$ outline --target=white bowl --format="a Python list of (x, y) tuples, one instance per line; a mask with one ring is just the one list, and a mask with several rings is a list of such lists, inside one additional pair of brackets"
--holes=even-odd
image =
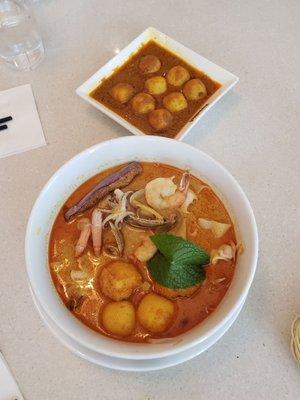
[[(186, 144), (169, 139), (152, 136), (136, 137), (132, 136), (106, 141), (87, 149), (69, 161), (55, 173), (42, 190), (32, 210), (27, 227), (25, 247), (27, 270), (31, 288), (39, 303), (45, 312), (65, 334), (83, 346), (95, 352), (112, 357), (140, 360), (166, 357), (186, 350), (206, 340), (217, 332), (221, 332), (226, 324), (237, 311), (246, 297), (255, 273), (258, 251), (258, 240), (256, 223), (250, 204), (236, 180), (220, 164), (204, 153)], [(51, 229), (57, 213), (70, 194), (83, 182), (104, 169), (133, 160), (162, 162), (184, 169), (189, 168), (194, 175), (206, 180), (213, 186), (228, 208), (235, 223), (238, 239), (243, 241), (246, 250), (238, 259), (235, 273), (230, 288), (216, 310), (200, 324), (189, 331), (179, 336), (175, 342), (160, 344), (139, 344), (117, 341), (101, 335), (88, 328), (70, 313), (60, 299), (53, 285), (48, 266), (48, 242)]]
[(77, 342), (64, 333), (46, 314), (32, 292), (31, 292), (36, 307), (43, 321), (56, 338), (66, 347), (75, 354), (84, 359), (97, 365), (116, 370), (131, 371), (141, 372), (158, 370), (168, 368), (179, 364), (198, 356), (218, 341), (231, 326), (235, 321), (243, 306), (245, 299), (241, 305), (233, 315), (222, 328), (217, 331), (212, 335), (202, 342), (186, 350), (167, 357), (142, 360), (127, 359), (115, 357), (111, 357), (88, 349)]
[(190, 121), (186, 124), (176, 136), (175, 139), (182, 140), (190, 130), (216, 102), (238, 82), (238, 78), (234, 75), (183, 45), (161, 32), (150, 26), (107, 63), (103, 66), (76, 90), (77, 94), (86, 101), (120, 124), (132, 133), (136, 135), (146, 135), (142, 131), (104, 105), (92, 98), (89, 94), (93, 90), (99, 85), (102, 80), (112, 74), (116, 68), (124, 64), (130, 56), (138, 50), (141, 45), (152, 39), (173, 52), (193, 66), (217, 81), (222, 85), (213, 95), (209, 97), (196, 116), (193, 116)]

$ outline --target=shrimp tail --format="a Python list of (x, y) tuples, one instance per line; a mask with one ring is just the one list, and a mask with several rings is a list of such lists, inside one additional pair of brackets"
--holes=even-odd
[(190, 174), (189, 172), (185, 172), (182, 176), (179, 186), (179, 191), (184, 192), (186, 194), (189, 187), (190, 179)]

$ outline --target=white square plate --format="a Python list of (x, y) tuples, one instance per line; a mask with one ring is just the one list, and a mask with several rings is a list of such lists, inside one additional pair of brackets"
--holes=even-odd
[(189, 131), (212, 106), (227, 92), (238, 82), (238, 78), (229, 72), (198, 54), (164, 34), (154, 28), (149, 27), (100, 69), (77, 89), (76, 93), (86, 101), (107, 115), (127, 129), (132, 133), (136, 135), (145, 135), (145, 133), (117, 114), (102, 104), (91, 97), (89, 93), (99, 85), (102, 80), (112, 74), (114, 70), (126, 62), (130, 56), (138, 50), (140, 46), (150, 40), (154, 40), (174, 53), (196, 68), (202, 71), (214, 80), (218, 81), (222, 86), (211, 96), (207, 100), (200, 110), (180, 131), (175, 138), (179, 140), (183, 139)]

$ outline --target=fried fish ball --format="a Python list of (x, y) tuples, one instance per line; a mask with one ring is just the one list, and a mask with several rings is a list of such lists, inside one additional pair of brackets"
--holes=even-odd
[(100, 288), (102, 293), (106, 296), (113, 300), (118, 301), (123, 300), (129, 298), (135, 288), (141, 284), (142, 278), (136, 267), (132, 264), (121, 261), (115, 261), (103, 267), (100, 275), (99, 282)]
[(183, 92), (187, 99), (190, 100), (198, 100), (205, 97), (207, 95), (207, 91), (205, 86), (201, 80), (199, 79), (191, 79), (185, 84), (183, 88)]
[(117, 83), (111, 90), (111, 96), (117, 101), (123, 104), (129, 101), (133, 95), (134, 93), (134, 89), (132, 85), (125, 83)]
[(151, 332), (155, 333), (159, 333), (163, 332), (168, 329), (172, 321), (175, 311), (175, 307), (172, 301), (153, 293), (150, 293), (145, 295), (139, 304), (137, 312), (137, 317), (141, 325), (146, 329)]
[(187, 102), (185, 98), (182, 93), (178, 92), (173, 92), (164, 97), (163, 101), (163, 105), (171, 112), (178, 112), (186, 108), (187, 106)]
[(146, 55), (142, 57), (139, 63), (139, 69), (145, 74), (158, 72), (161, 67), (161, 63), (158, 57), (157, 57), (153, 55)]
[(132, 304), (128, 301), (120, 301), (116, 302), (112, 302), (106, 305), (103, 310), (102, 315), (102, 323), (105, 329), (110, 333), (120, 336), (127, 336), (131, 334), (134, 330), (135, 326), (135, 310)]
[(135, 95), (133, 99), (132, 100), (132, 107), (134, 112), (138, 114), (145, 114), (155, 109), (155, 101), (153, 97), (149, 94), (145, 93), (138, 93), (140, 94)]
[(190, 75), (187, 69), (179, 65), (170, 69), (167, 74), (167, 82), (171, 85), (176, 86), (180, 86), (190, 79)]
[(147, 81), (145, 83), (145, 87), (150, 94), (155, 95), (159, 95), (163, 93), (167, 90), (167, 83), (165, 78), (161, 76), (157, 76), (147, 79)]
[(160, 285), (156, 282), (154, 286), (154, 291), (158, 293), (158, 294), (170, 299), (175, 299), (181, 297), (191, 297), (201, 286), (201, 284), (195, 285), (191, 287), (180, 289), (173, 289)]
[(169, 111), (165, 109), (156, 109), (149, 113), (149, 115), (148, 119), (150, 124), (156, 132), (157, 131), (161, 131), (165, 130), (171, 125), (173, 117)]

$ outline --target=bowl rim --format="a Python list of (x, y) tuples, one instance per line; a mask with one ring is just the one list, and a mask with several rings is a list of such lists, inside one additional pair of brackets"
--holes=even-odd
[[(109, 356), (132, 359), (143, 359), (160, 358), (181, 352), (201, 342), (221, 328), (232, 316), (243, 300), (247, 295), (255, 273), (258, 255), (258, 235), (257, 228), (253, 211), (247, 198), (237, 181), (220, 163), (202, 151), (186, 143), (175, 141), (173, 139), (151, 136), (127, 136), (119, 138), (113, 139), (101, 142), (83, 151), (76, 155), (64, 164), (55, 172), (42, 189), (37, 198), (31, 211), (26, 230), (25, 245), (25, 254), (27, 274), (30, 286), (47, 315), (57, 323), (63, 331), (75, 340), (85, 346), (93, 350)], [(118, 351), (105, 349), (105, 346), (94, 345), (94, 343), (88, 343), (82, 338), (77, 336), (73, 331), (68, 328), (66, 323), (62, 325), (57, 322), (57, 317), (42, 298), (34, 280), (34, 271), (31, 267), (31, 253), (30, 249), (31, 235), (34, 221), (40, 203), (43, 197), (48, 191), (53, 183), (60, 178), (64, 171), (90, 153), (98, 150), (113, 143), (124, 144), (133, 143), (138, 141), (144, 142), (146, 144), (159, 141), (171, 146), (173, 145), (183, 147), (188, 151), (197, 152), (202, 158), (216, 166), (223, 175), (224, 173), (234, 186), (240, 197), (247, 211), (250, 223), (249, 226), (251, 230), (251, 238), (253, 242), (253, 248), (251, 260), (247, 263), (249, 271), (239, 295), (230, 310), (226, 314), (219, 318), (218, 322), (211, 328), (207, 330), (205, 334), (198, 336), (184, 344), (179, 344), (175, 347), (166, 349), (166, 346), (159, 344), (151, 344), (152, 354), (144, 354), (139, 350), (145, 345), (148, 349), (149, 344), (133, 344), (128, 342), (124, 342), (127, 348), (137, 348), (131, 352), (127, 351), (122, 354)], [(53, 295), (57, 296), (61, 302), (62, 306), (66, 309), (55, 289), (49, 271), (48, 258), (47, 260), (48, 271), (50, 284), (53, 286)], [(85, 329), (90, 331), (91, 329), (87, 327), (67, 310), (68, 313), (82, 325)], [(110, 339), (111, 344), (115, 342), (120, 343), (121, 341)], [(104, 336), (94, 331), (92, 331), (100, 337)], [(48, 251), (49, 238), (46, 238)], [(220, 304), (224, 301), (225, 295)]]

